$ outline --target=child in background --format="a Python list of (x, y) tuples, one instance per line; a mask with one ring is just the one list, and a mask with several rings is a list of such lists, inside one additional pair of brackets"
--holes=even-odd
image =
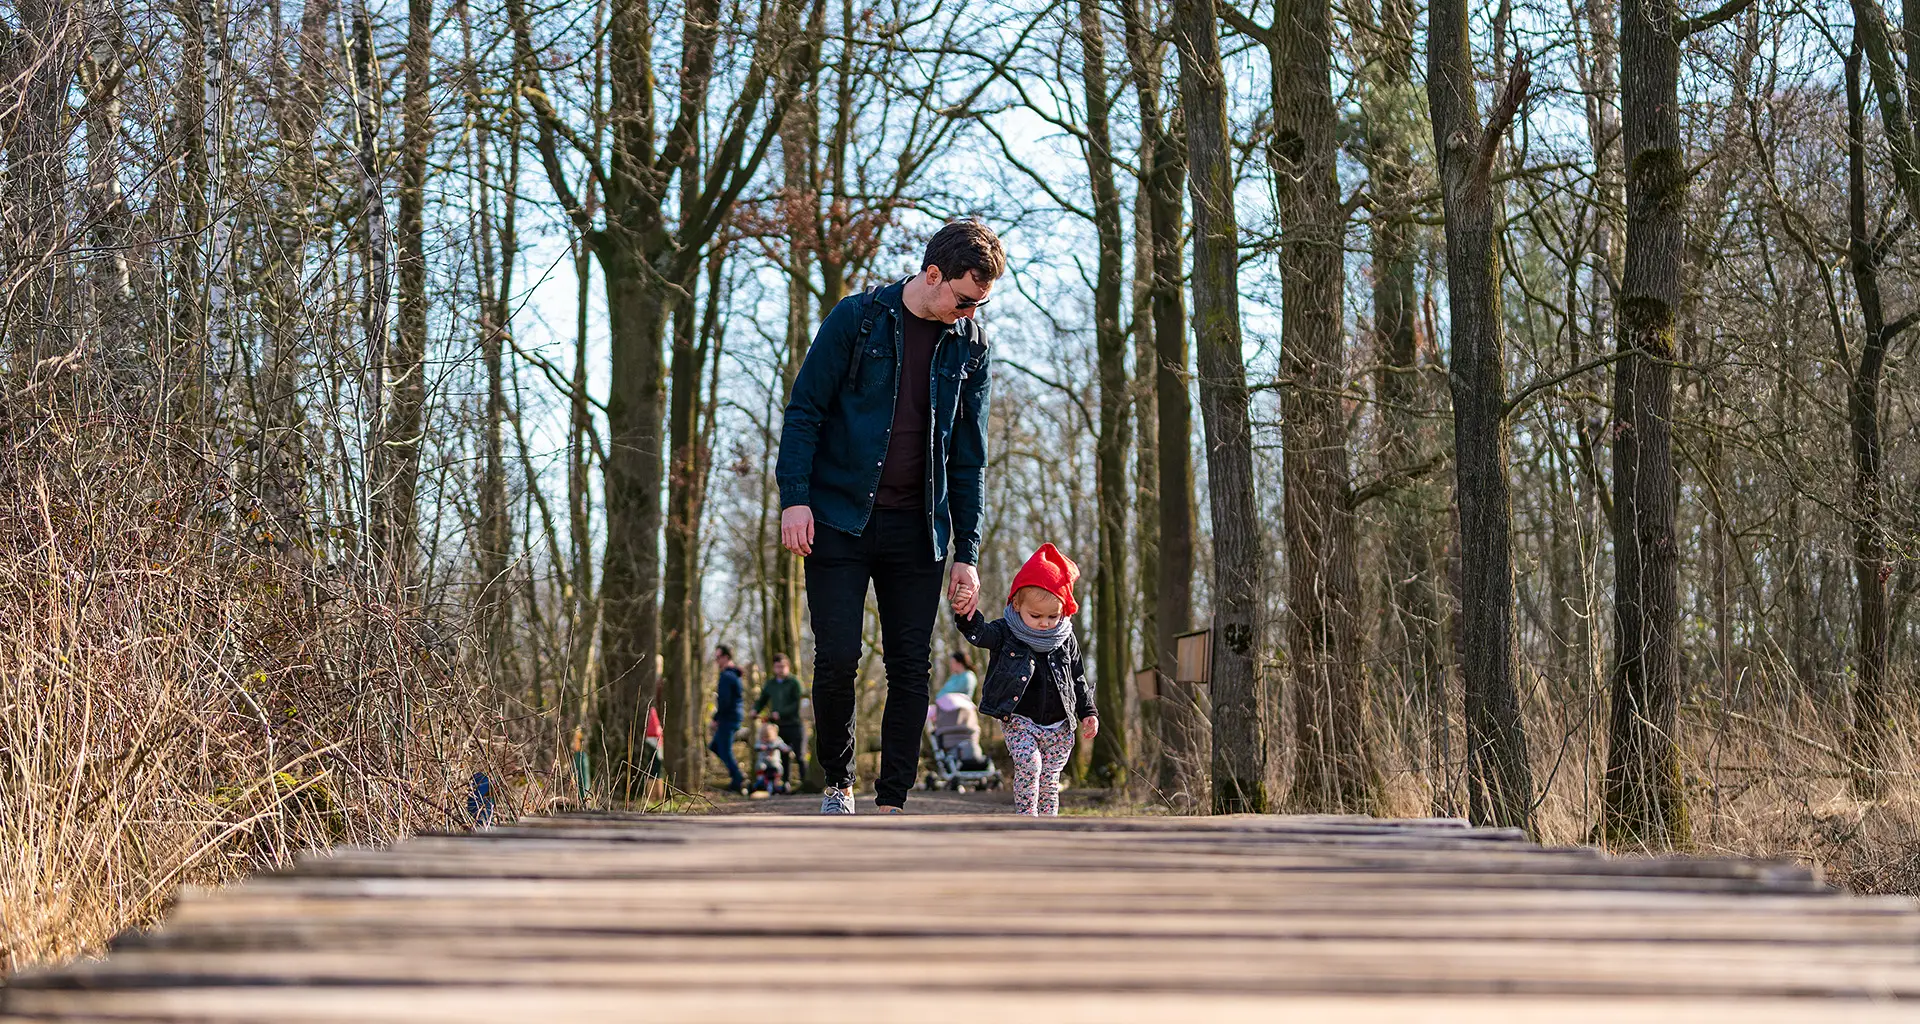
[(760, 725), (755, 745), (756, 763), (753, 793), (788, 793), (789, 781), (784, 776), (783, 765), (792, 761), (793, 748), (780, 737), (779, 730), (779, 715), (771, 712)]
[(1044, 544), (1015, 575), (1004, 615), (989, 622), (976, 610), (966, 617), (955, 615), (956, 626), (972, 645), (991, 651), (978, 711), (1001, 720), (1015, 769), (1015, 811), (1022, 815), (1058, 815), (1059, 775), (1073, 752), (1075, 718), (1085, 739), (1090, 742), (1098, 732), (1097, 710), (1070, 618), (1078, 609), (1071, 590), (1079, 575), (1079, 567), (1050, 544)]

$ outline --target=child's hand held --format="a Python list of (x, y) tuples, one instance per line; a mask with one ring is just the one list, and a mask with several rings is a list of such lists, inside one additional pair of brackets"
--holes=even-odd
[(1097, 736), (1099, 729), (1099, 722), (1097, 716), (1087, 716), (1080, 721), (1084, 739), (1091, 741)]

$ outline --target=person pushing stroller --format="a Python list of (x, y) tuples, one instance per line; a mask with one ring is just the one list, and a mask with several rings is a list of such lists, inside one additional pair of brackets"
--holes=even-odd
[(1071, 715), (1079, 720), (1081, 735), (1090, 742), (1098, 733), (1097, 707), (1070, 619), (1078, 609), (1071, 590), (1079, 575), (1078, 566), (1049, 543), (1041, 546), (1014, 577), (1003, 616), (988, 622), (976, 609), (963, 616), (956, 610), (968, 595), (955, 594), (955, 624), (968, 643), (991, 652), (979, 712), (1001, 720), (1015, 769), (1015, 813), (1031, 815), (1058, 815), (1060, 773), (1071, 755), (1075, 737)]

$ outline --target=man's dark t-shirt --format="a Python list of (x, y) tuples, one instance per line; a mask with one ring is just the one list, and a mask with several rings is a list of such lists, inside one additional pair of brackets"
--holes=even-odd
[(940, 321), (925, 320), (907, 311), (903, 323), (903, 355), (890, 439), (875, 499), (876, 507), (892, 509), (922, 509), (925, 504), (930, 419), (931, 361), (936, 343), (948, 326)]

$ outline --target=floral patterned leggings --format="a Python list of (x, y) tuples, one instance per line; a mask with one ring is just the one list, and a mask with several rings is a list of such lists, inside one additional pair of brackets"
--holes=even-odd
[(1058, 814), (1060, 775), (1072, 752), (1075, 736), (1071, 720), (1065, 720), (1054, 728), (1044, 728), (1021, 715), (1011, 715), (1005, 721), (1005, 739), (1014, 763), (1015, 814), (1053, 816)]

